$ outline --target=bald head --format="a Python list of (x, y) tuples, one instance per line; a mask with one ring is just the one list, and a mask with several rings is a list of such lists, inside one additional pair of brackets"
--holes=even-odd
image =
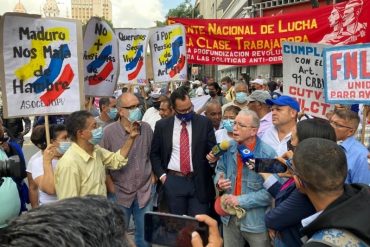
[(118, 99), (117, 102), (117, 108), (128, 107), (129, 107), (135, 103), (136, 105), (139, 104), (139, 100), (138, 99), (134, 94), (128, 92), (124, 92), (126, 93), (121, 94)]
[(206, 104), (205, 111), (205, 116), (211, 120), (212, 124), (215, 129), (218, 129), (221, 121), (222, 115), (222, 110), (221, 105), (218, 101), (214, 100), (212, 100)]
[(129, 111), (134, 109), (140, 106), (140, 103), (138, 99), (134, 94), (126, 92), (127, 93), (124, 93), (120, 96), (119, 97), (117, 101), (117, 106), (118, 112), (122, 120), (123, 119), (128, 119), (129, 117)]
[(217, 101), (216, 100), (212, 100), (208, 102), (205, 107), (206, 108), (205, 111), (209, 110), (213, 108), (219, 108), (217, 107), (221, 108), (221, 104)]

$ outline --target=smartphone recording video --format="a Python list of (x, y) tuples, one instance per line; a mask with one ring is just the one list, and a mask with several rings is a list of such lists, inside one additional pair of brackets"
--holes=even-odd
[(146, 241), (152, 244), (167, 246), (176, 246), (180, 247), (185, 246), (191, 246), (191, 235), (193, 231), (197, 231), (201, 237), (205, 247), (208, 242), (208, 227), (205, 223), (197, 221), (194, 217), (184, 216), (169, 214), (154, 212), (147, 212), (144, 217), (144, 227), (145, 231), (144, 235)]
[(282, 173), (286, 171), (287, 170), (286, 166), (282, 165), (277, 159), (270, 159), (256, 158), (255, 161), (254, 171), (258, 173)]

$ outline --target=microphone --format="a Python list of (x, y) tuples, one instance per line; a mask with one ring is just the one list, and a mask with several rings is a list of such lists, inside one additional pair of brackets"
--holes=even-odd
[(226, 140), (224, 140), (217, 144), (212, 148), (212, 154), (217, 157), (221, 156), (227, 151), (230, 146), (230, 142)]
[(251, 150), (250, 150), (244, 145), (238, 145), (238, 148), (237, 148), (240, 155), (244, 164), (250, 160), (250, 159), (254, 159), (254, 155)]

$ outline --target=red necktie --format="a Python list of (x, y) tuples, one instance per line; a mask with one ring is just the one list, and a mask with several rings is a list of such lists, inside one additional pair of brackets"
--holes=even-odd
[(189, 137), (188, 132), (186, 126), (186, 122), (183, 122), (181, 123), (182, 127), (180, 135), (180, 169), (181, 173), (186, 174), (190, 173), (190, 157), (189, 150), (190, 152), (189, 143)]

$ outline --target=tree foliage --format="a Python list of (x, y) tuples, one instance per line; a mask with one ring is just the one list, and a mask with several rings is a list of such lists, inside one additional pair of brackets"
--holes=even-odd
[(169, 10), (166, 16), (166, 18), (172, 17), (185, 18), (193, 18), (197, 16), (199, 14), (194, 12), (197, 10), (195, 10), (193, 5), (190, 2), (190, 0), (186, 0), (183, 2), (175, 8)]
[(101, 17), (101, 19), (105, 21), (112, 29), (113, 31), (114, 29), (114, 27), (112, 21), (109, 20), (104, 17)]
[[(184, 2), (180, 3), (176, 8), (170, 9), (166, 15), (166, 21), (169, 17), (184, 18), (197, 18), (199, 14), (199, 10), (194, 8), (194, 7), (190, 2), (190, 0), (184, 0)], [(156, 23), (158, 27), (160, 26), (164, 26), (167, 24), (165, 20), (164, 22), (157, 21)]]

